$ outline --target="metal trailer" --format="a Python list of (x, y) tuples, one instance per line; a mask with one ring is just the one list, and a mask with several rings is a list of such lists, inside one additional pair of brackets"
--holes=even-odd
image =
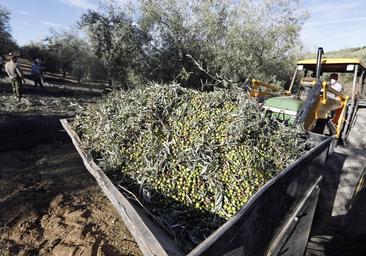
[[(256, 193), (252, 197), (240, 211), (188, 254), (189, 255), (224, 255), (228, 256), (237, 255), (303, 255), (307, 245), (320, 190), (320, 185), (322, 181), (325, 162), (334, 149), (334, 138), (320, 135), (310, 135), (315, 146), (267, 183)], [(84, 150), (81, 146), (80, 138), (70, 127), (67, 120), (63, 118), (62, 124), (80, 155), (87, 169), (94, 177), (119, 214), (134, 237), (144, 255), (183, 255), (169, 235), (156, 223), (149, 217), (146, 211), (133, 200), (127, 198), (126, 194), (119, 190), (96, 164), (89, 153)]]

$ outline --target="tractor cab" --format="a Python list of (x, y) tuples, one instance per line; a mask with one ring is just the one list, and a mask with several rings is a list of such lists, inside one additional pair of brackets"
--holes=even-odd
[[(297, 62), (297, 66), (287, 93), (291, 96), (272, 97), (264, 101), (264, 108), (269, 111), (274, 118), (291, 123), (302, 123), (307, 130), (322, 134), (334, 135), (338, 139), (345, 139), (347, 136), (356, 117), (357, 110), (359, 105), (365, 105), (366, 92), (365, 87), (366, 67), (359, 59), (345, 58), (322, 58), (323, 50), (319, 47), (317, 59), (308, 59)], [(339, 83), (343, 85), (343, 90), (339, 91), (332, 87), (330, 80), (331, 74), (337, 74)]]

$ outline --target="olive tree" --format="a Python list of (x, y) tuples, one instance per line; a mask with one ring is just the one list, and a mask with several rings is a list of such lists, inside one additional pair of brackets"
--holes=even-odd
[(62, 31), (60, 32), (52, 31), (52, 34), (46, 40), (49, 51), (57, 61), (55, 64), (57, 65), (59, 71), (63, 73), (67, 72), (77, 77), (78, 81), (79, 81), (83, 78), (88, 76), (88, 62), (89, 56), (87, 43), (78, 36), (76, 32), (68, 31)]
[(300, 44), (299, 33), (306, 15), (297, 9), (302, 0), (227, 0), (223, 1), (201, 0), (141, 0), (138, 11), (134, 12), (122, 7), (113, 1), (106, 1), (99, 10), (88, 10), (81, 18), (79, 25), (85, 30), (94, 54), (102, 60), (107, 70), (107, 78), (111, 81), (119, 81), (123, 84), (128, 84), (131, 80), (140, 81), (144, 79), (165, 82), (177, 79), (183, 84), (197, 86), (203, 83), (217, 81), (223, 85), (227, 83), (239, 83), (249, 78), (269, 80), (287, 80), (289, 73), (289, 67), (293, 64), (294, 56)]
[(143, 65), (144, 54), (143, 49), (144, 41), (144, 36), (134, 23), (133, 18), (115, 2), (111, 1), (102, 5), (101, 9), (97, 11), (93, 10), (89, 10), (83, 14), (79, 23), (80, 27), (86, 31), (94, 54), (102, 60), (107, 70), (107, 79), (112, 86), (112, 81), (119, 81), (124, 85), (129, 82), (129, 78), (136, 76), (141, 70), (141, 65)]
[(194, 74), (198, 71), (185, 57), (189, 54), (211, 73), (220, 77), (224, 77), (232, 81), (241, 81), (249, 77), (265, 78), (274, 77), (278, 79), (285, 79), (295, 50), (299, 44), (299, 34), (305, 15), (296, 11), (301, 0), (244, 0), (240, 1), (232, 0), (221, 1), (201, 0), (142, 0), (142, 17), (140, 21), (141, 27), (151, 38), (153, 56), (160, 56), (160, 64), (162, 70), (167, 70), (172, 72), (163, 72), (173, 77), (180, 72), (179, 68), (184, 68)]
[(79, 36), (78, 31), (74, 31), (51, 31), (51, 34), (44, 41), (38, 42), (33, 42), (21, 48), (22, 54), (32, 60), (40, 57), (45, 63), (46, 71), (62, 73), (66, 75), (66, 73), (76, 77), (79, 82), (83, 79), (101, 80), (105, 79), (105, 67), (98, 57), (94, 55), (90, 52), (90, 46), (84, 39)]
[(4, 7), (0, 5), (0, 55), (3, 55), (13, 51), (13, 50), (17, 48), (17, 45), (13, 39), (10, 33), (11, 31), (9, 23), (10, 17), (10, 12)]

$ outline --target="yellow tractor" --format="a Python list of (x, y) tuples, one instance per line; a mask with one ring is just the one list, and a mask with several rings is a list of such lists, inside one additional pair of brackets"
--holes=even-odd
[(286, 92), (283, 89), (278, 86), (263, 82), (263, 81), (252, 79), (251, 84), (251, 85), (247, 87), (249, 88), (248, 93), (250, 97), (260, 102), (267, 98), (275, 96), (278, 96)]
[[(366, 67), (359, 59), (343, 58), (322, 58), (323, 53), (323, 49), (319, 47), (318, 52), (317, 59), (308, 59), (299, 61), (289, 88), (287, 92), (281, 94), (285, 96), (271, 97), (265, 100), (263, 105), (265, 109), (271, 112), (272, 116), (281, 120), (291, 123), (302, 123), (307, 130), (322, 134), (334, 135), (338, 139), (345, 140), (356, 117), (359, 102), (363, 104), (365, 97), (365, 87)], [(350, 80), (351, 85), (344, 86), (344, 90), (340, 91), (335, 90), (327, 79), (331, 73), (341, 74), (343, 78)]]

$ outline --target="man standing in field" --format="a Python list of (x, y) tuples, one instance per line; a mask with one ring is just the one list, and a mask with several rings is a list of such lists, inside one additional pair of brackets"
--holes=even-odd
[(31, 70), (31, 75), (33, 79), (34, 83), (34, 86), (44, 87), (43, 84), (43, 77), (41, 63), (41, 61), (38, 57), (32, 65)]
[(3, 60), (1, 55), (0, 57), (0, 76), (2, 76), (3, 72), (2, 70), (3, 66)]
[(18, 64), (16, 56), (12, 56), (10, 61), (5, 64), (5, 70), (11, 80), (13, 91), (18, 99), (19, 100), (21, 100), (22, 94), (22, 82), (25, 82), (22, 71), (21, 70)]

